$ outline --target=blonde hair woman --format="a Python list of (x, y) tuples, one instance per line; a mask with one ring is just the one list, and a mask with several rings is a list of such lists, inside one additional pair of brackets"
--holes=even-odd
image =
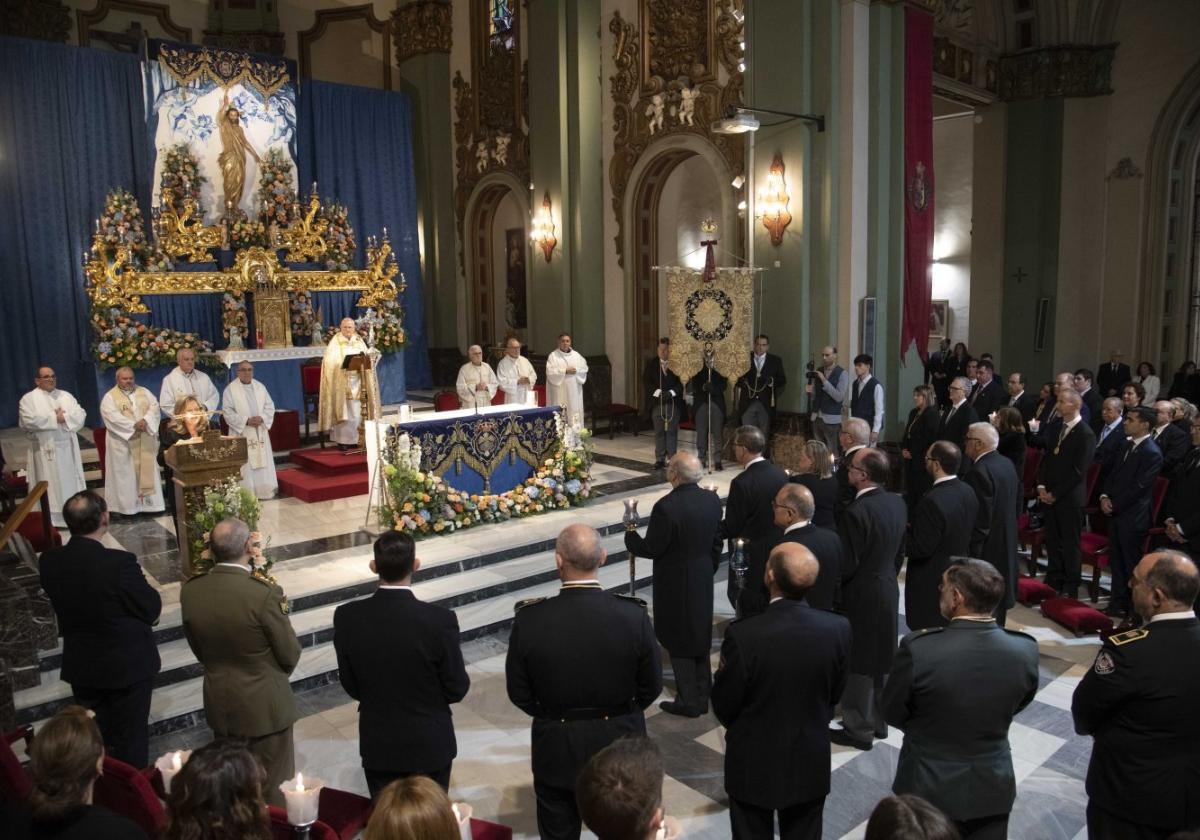
[(436, 782), (426, 776), (411, 776), (391, 782), (379, 795), (364, 834), (364, 840), (457, 840), (460, 836), (459, 828), (446, 793)]
[(808, 488), (813, 496), (815, 507), (812, 521), (815, 526), (833, 529), (835, 525), (834, 514), (837, 498), (837, 483), (832, 472), (832, 456), (825, 442), (813, 439), (805, 442), (798, 456), (798, 471), (789, 478), (790, 482), (800, 484)]

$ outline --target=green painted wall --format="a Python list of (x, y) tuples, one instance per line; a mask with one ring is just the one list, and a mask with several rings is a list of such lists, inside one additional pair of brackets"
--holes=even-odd
[[(1013, 102), (1007, 106), (1004, 268), (1001, 317), (1006, 325), (998, 355), (1007, 370), (1025, 372), (1030, 391), (1036, 393), (1041, 382), (1050, 379), (1053, 373), (1054, 326), (1058, 276), (1059, 231), (1063, 105), (1061, 98)], [(1035, 349), (1034, 339), (1037, 301), (1044, 296), (1051, 300), (1042, 352)], [(1016, 276), (1019, 270), (1025, 275), (1019, 281)]]

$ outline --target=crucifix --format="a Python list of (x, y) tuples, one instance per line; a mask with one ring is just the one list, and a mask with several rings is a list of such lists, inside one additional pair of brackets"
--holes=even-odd
[(1029, 276), (1028, 274), (1024, 272), (1023, 267), (1019, 267), (1013, 276), (1016, 280), (1019, 285), (1025, 278)]

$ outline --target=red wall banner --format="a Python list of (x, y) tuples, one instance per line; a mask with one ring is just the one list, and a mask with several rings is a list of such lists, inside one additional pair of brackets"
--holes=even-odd
[(922, 362), (927, 361), (931, 295), (931, 270), (934, 224), (934, 187), (932, 121), (932, 43), (933, 19), (931, 14), (908, 6), (905, 10), (905, 18), (904, 225), (905, 259), (902, 331), (900, 348), (901, 360), (910, 344), (915, 342)]

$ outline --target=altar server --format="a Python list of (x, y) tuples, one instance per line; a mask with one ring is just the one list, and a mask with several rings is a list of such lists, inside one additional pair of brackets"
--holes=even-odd
[(144, 512), (160, 512), (164, 510), (163, 490), (157, 457), (159, 449), (159, 405), (148, 389), (136, 385), (134, 371), (127, 366), (116, 371), (116, 384), (102, 399), (100, 410), (107, 433), (107, 445), (105, 459), (105, 499), (110, 512), (133, 515)]
[(515, 336), (506, 342), (506, 354), (497, 365), (496, 372), (500, 387), (505, 395), (505, 404), (525, 405), (528, 401), (528, 396), (536, 384), (537, 375), (530, 361), (521, 354), (521, 343)]
[(26, 434), (29, 446), (27, 465), (28, 479), (31, 487), (40, 481), (48, 481), (48, 496), (52, 522), (57, 527), (65, 527), (62, 511), (65, 500), (86, 488), (77, 435), (84, 424), (86, 413), (71, 394), (57, 388), (55, 371), (49, 367), (40, 367), (37, 372), (34, 389), (23, 396), (19, 404), (19, 424)]
[(499, 385), (496, 375), (489, 364), (483, 362), (483, 351), (480, 345), (472, 345), (468, 350), (469, 361), (460, 368), (456, 383), (456, 388), (461, 408), (466, 409), (483, 408), (489, 406), (498, 389)]
[(188, 395), (194, 396), (201, 401), (210, 412), (217, 411), (219, 404), (218, 392), (208, 375), (201, 371), (195, 369), (195, 351), (189, 348), (182, 348), (176, 354), (177, 367), (164, 378), (160, 392), (159, 403), (163, 414), (169, 417), (172, 410), (179, 398)]
[(359, 438), (359, 428), (362, 417), (362, 375), (356, 371), (349, 371), (342, 368), (345, 357), (355, 354), (365, 354), (368, 348), (357, 333), (354, 320), (347, 317), (342, 320), (339, 332), (328, 343), (322, 363), (319, 409), (319, 430), (329, 433), (330, 440), (344, 450), (357, 445)]
[(577, 428), (583, 426), (584, 418), (583, 385), (586, 380), (588, 368), (585, 358), (572, 348), (572, 337), (567, 332), (559, 335), (558, 346), (548, 357), (546, 368), (548, 386), (547, 405), (559, 405), (563, 407), (568, 421)]
[(246, 439), (248, 460), (241, 468), (242, 484), (260, 499), (270, 499), (276, 495), (278, 487), (273, 450), (269, 434), (274, 418), (275, 406), (265, 387), (253, 378), (254, 367), (250, 361), (242, 360), (237, 367), (237, 380), (226, 386), (222, 400), (224, 418), (232, 434)]

